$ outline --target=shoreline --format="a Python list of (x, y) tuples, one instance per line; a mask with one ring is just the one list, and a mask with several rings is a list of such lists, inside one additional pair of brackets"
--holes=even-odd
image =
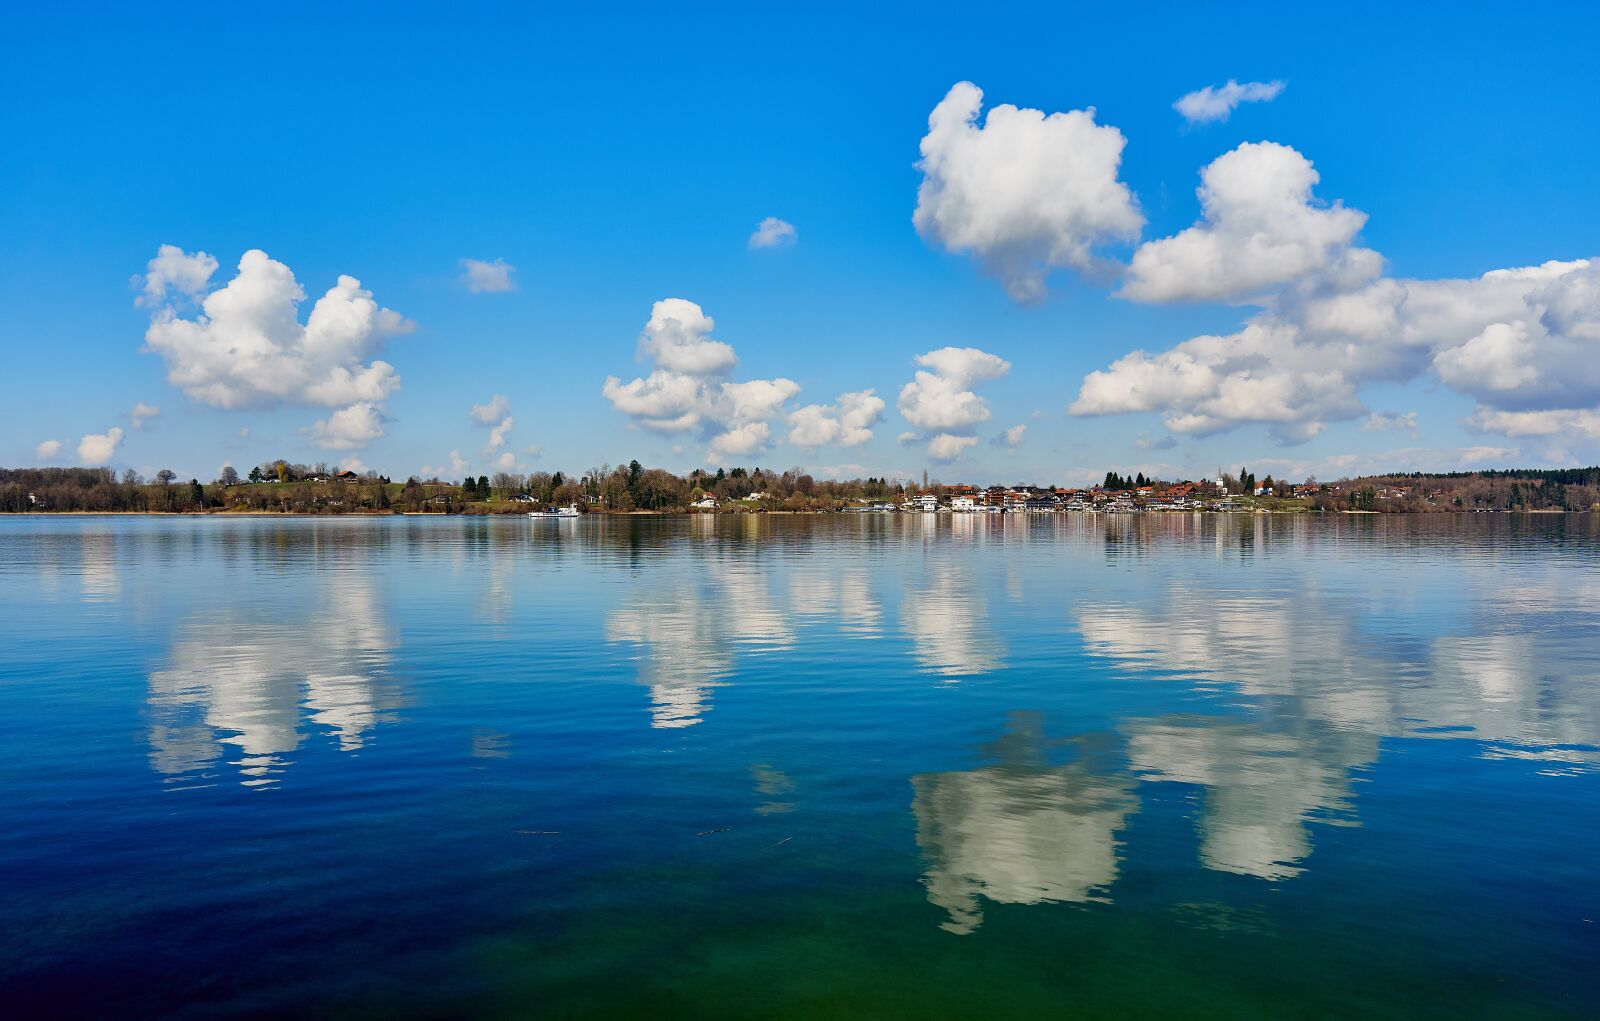
[[(1600, 514), (1600, 507), (1589, 508), (1506, 510), (1439, 509), (1424, 511), (1335, 510), (1242, 508), (1224, 511), (1205, 510), (1185, 511), (1038, 511), (1004, 514), (1004, 519), (1027, 518), (1147, 517), (1168, 518), (1199, 516), (1376, 516), (1380, 517), (1497, 516), (1547, 516)], [(523, 511), (469, 513), (357, 511), (339, 514), (260, 511), (24, 511), (0, 513), (0, 519), (55, 517), (254, 518), (338, 519), (343, 518), (513, 518), (525, 516)], [(826, 516), (988, 519), (1002, 515), (941, 512), (901, 512), (878, 514), (855, 514), (842, 510), (786, 510), (727, 512), (675, 511), (600, 511), (585, 512), (580, 518), (681, 517), (741, 518), (756, 517), (817, 517)]]

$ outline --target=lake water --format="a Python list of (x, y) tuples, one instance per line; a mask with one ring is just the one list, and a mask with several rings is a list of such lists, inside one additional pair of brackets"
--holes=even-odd
[(200, 519), (0, 518), (0, 1008), (9, 1016), (697, 1016), (701, 1017), (1386, 1016), (1596, 1017), (1600, 1007), (1600, 526), (1584, 516), (930, 518), (926, 517)]

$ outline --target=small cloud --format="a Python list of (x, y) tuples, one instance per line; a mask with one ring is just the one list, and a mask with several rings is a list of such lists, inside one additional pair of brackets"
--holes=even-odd
[(502, 471), (509, 471), (516, 468), (517, 464), (515, 454), (510, 451), (505, 451), (497, 458), (492, 462), (492, 466)]
[(362, 449), (383, 435), (382, 415), (379, 407), (372, 403), (358, 403), (334, 412), (326, 419), (315, 422), (308, 431), (312, 445), (322, 449), (345, 450)]
[(507, 435), (514, 425), (514, 419), (508, 415), (491, 429), (490, 437), (484, 448), (484, 453), (487, 454), (504, 446), (507, 441)]
[(1373, 411), (1359, 428), (1364, 432), (1403, 431), (1409, 432), (1415, 438), (1418, 433), (1417, 413), (1379, 412)]
[(62, 444), (59, 440), (52, 439), (41, 442), (36, 448), (36, 458), (42, 462), (53, 460), (61, 450)]
[(464, 258), (459, 261), (463, 271), (461, 279), (471, 293), (504, 293), (516, 291), (518, 287), (512, 278), (516, 268), (501, 258), (490, 261)]
[(1015, 449), (1022, 444), (1027, 428), (1026, 424), (1020, 424), (1004, 430), (990, 441), (994, 446), (1010, 449)]
[(158, 247), (158, 255), (148, 261), (146, 274), (133, 276), (131, 283), (143, 291), (134, 303), (142, 307), (152, 307), (160, 304), (171, 290), (188, 300), (195, 301), (205, 289), (218, 266), (216, 258), (202, 251), (189, 255), (176, 245), (165, 244)]
[(779, 218), (769, 216), (762, 220), (755, 231), (748, 238), (748, 248), (753, 249), (786, 247), (797, 243), (797, 229), (791, 224)]
[(489, 402), (472, 406), (468, 414), (474, 422), (485, 425), (491, 425), (503, 419), (509, 413), (509, 401), (503, 394), (495, 394)]
[(1165, 450), (1176, 447), (1178, 440), (1169, 434), (1158, 438), (1152, 438), (1142, 432), (1135, 439), (1135, 446), (1140, 449), (1155, 450)]
[(114, 456), (124, 436), (124, 431), (117, 427), (111, 427), (103, 434), (91, 434), (83, 436), (77, 448), (78, 457), (86, 465), (96, 466), (108, 464)]
[(361, 459), (356, 457), (343, 458), (339, 463), (339, 467), (341, 471), (351, 471), (359, 474), (364, 473), (368, 470), (367, 467)]
[(542, 444), (534, 443), (524, 447), (524, 454), (529, 457), (537, 459), (542, 455), (543, 451)]
[(1276, 98), (1287, 87), (1283, 80), (1240, 83), (1231, 79), (1223, 86), (1208, 86), (1185, 95), (1174, 103), (1173, 107), (1190, 125), (1226, 121), (1242, 102), (1268, 102)]
[(933, 460), (943, 463), (954, 461), (967, 449), (978, 443), (977, 437), (956, 435), (947, 433), (940, 433), (931, 439), (927, 447), (928, 456)]
[(142, 401), (135, 404), (129, 413), (133, 430), (139, 430), (143, 428), (147, 420), (157, 417), (161, 412), (159, 407), (146, 404)]
[(919, 438), (918, 433), (911, 431), (905, 431), (898, 435), (896, 442), (901, 445), (908, 445), (916, 442)]

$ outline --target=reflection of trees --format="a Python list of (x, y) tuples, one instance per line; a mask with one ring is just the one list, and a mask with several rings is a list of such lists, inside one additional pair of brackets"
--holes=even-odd
[(1131, 775), (1098, 772), (1083, 761), (1052, 767), (1047, 765), (1039, 719), (1019, 714), (1010, 733), (998, 744), (999, 764), (970, 771), (922, 774), (913, 778), (913, 811), (917, 824), (917, 843), (929, 862), (925, 878), (929, 900), (951, 914), (943, 928), (962, 935), (982, 924), (982, 898), (998, 903), (1025, 904), (1103, 900), (1118, 873), (1119, 845), (1116, 836), (1137, 808)]
[(269, 785), (301, 740), (300, 717), (303, 705), (309, 723), (332, 730), (342, 751), (361, 749), (368, 733), (399, 703), (382, 681), (394, 642), (371, 587), (353, 575), (330, 575), (320, 607), (305, 620), (290, 623), (255, 619), (231, 612), (186, 624), (172, 648), (165, 668), (151, 673), (149, 683), (151, 762), (155, 769), (170, 776), (198, 771), (221, 757), (223, 745), (236, 745), (246, 786)]

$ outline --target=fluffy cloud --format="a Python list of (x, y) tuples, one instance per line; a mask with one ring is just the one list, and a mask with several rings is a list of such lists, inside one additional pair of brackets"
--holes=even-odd
[(787, 439), (790, 444), (809, 451), (831, 443), (846, 447), (858, 446), (872, 440), (872, 427), (880, 420), (886, 404), (872, 389), (841, 394), (834, 405), (807, 405), (790, 414), (787, 419), (790, 429)]
[(748, 238), (748, 247), (752, 249), (783, 247), (797, 243), (797, 230), (793, 225), (779, 218), (769, 216), (762, 220), (755, 231)]
[[(917, 356), (917, 364), (924, 366), (900, 392), (896, 406), (907, 422), (934, 435), (928, 446), (929, 456), (940, 461), (952, 460), (977, 441), (970, 434), (976, 426), (988, 420), (991, 414), (985, 400), (972, 389), (977, 383), (1002, 377), (1010, 371), (1010, 363), (996, 355), (973, 348), (946, 347)], [(903, 434), (900, 442), (905, 442), (908, 434)]]
[(638, 344), (639, 358), (653, 362), (650, 374), (625, 383), (616, 376), (607, 377), (601, 393), (617, 409), (643, 428), (665, 433), (698, 431), (709, 440), (709, 455), (715, 460), (763, 452), (772, 433), (768, 420), (782, 412), (787, 401), (800, 391), (799, 385), (786, 378), (732, 382), (724, 378), (737, 362), (733, 347), (709, 336), (715, 322), (695, 303), (675, 298), (656, 302)]
[(651, 316), (639, 340), (639, 357), (652, 360), (661, 369), (693, 376), (716, 374), (728, 371), (737, 363), (733, 347), (710, 337), (715, 321), (704, 313), (699, 305), (683, 299), (671, 298), (653, 303)]
[(1236, 107), (1245, 102), (1268, 102), (1276, 98), (1285, 88), (1286, 83), (1280, 80), (1265, 82), (1247, 82), (1242, 84), (1230, 78), (1223, 86), (1208, 86), (1185, 95), (1174, 103), (1173, 107), (1190, 124), (1226, 121)]
[(123, 429), (111, 426), (104, 434), (91, 434), (83, 436), (77, 448), (78, 459), (85, 465), (96, 466), (108, 464), (114, 456), (124, 436)]
[(514, 425), (514, 419), (509, 415), (491, 429), (490, 437), (485, 446), (485, 453), (501, 448), (507, 441), (507, 435)]
[(1143, 243), (1135, 253), (1120, 295), (1142, 301), (1248, 301), (1280, 285), (1313, 277), (1330, 277), (1341, 283), (1363, 283), (1381, 272), (1381, 258), (1373, 251), (1353, 246), (1353, 240), (1366, 222), (1366, 214), (1339, 205), (1323, 206), (1314, 201), (1311, 190), (1320, 178), (1310, 161), (1291, 147), (1267, 142), (1243, 144), (1205, 167), (1199, 192), (1203, 221), (1169, 238)]
[(164, 270), (158, 301), (168, 301), (155, 312), (145, 336), (147, 348), (167, 361), (169, 381), (197, 401), (224, 409), (306, 406), (348, 409), (345, 422), (364, 416), (377, 423), (375, 410), (401, 383), (392, 365), (372, 358), (389, 338), (414, 327), (397, 313), (380, 307), (354, 277), (343, 276), (314, 304), (304, 324), (299, 321), (299, 306), (306, 295), (288, 267), (256, 249), (244, 253), (233, 280), (206, 295), (193, 318), (184, 317), (170, 300), (174, 288), (183, 296), (196, 298), (206, 285), (196, 279), (215, 260), (203, 253), (184, 257), (201, 264), (186, 278)]
[(991, 440), (992, 445), (1008, 449), (1016, 449), (1023, 443), (1027, 427), (1024, 423), (1006, 429)]
[(977, 443), (976, 437), (940, 433), (932, 438), (928, 444), (927, 451), (930, 458), (940, 462), (950, 462), (959, 457), (964, 451)]
[(160, 415), (160, 407), (149, 405), (141, 401), (135, 404), (129, 413), (132, 426), (135, 430), (142, 429), (147, 421)]
[(508, 398), (501, 394), (495, 394), (490, 401), (484, 404), (474, 404), (469, 411), (469, 417), (475, 422), (485, 425), (491, 425), (503, 419), (509, 412), (509, 403)]
[(41, 462), (46, 462), (54, 459), (59, 453), (63, 442), (53, 439), (41, 442), (36, 448), (36, 458)]
[(178, 246), (167, 244), (159, 246), (157, 255), (147, 263), (147, 273), (133, 277), (133, 283), (143, 290), (135, 304), (157, 307), (171, 292), (192, 300), (203, 293), (218, 265), (218, 260), (203, 251), (187, 255)]
[(983, 93), (970, 82), (959, 82), (932, 111), (917, 167), (923, 174), (913, 223), (923, 238), (953, 252), (970, 252), (988, 272), (1000, 279), (1014, 300), (1031, 303), (1045, 297), (1047, 273), (1056, 268), (1087, 270), (1094, 266), (1096, 245), (1136, 238), (1145, 222), (1129, 188), (1117, 178), (1125, 139), (1117, 128), (1095, 124), (1093, 109), (1051, 113), (1005, 105), (994, 106), (978, 126)]
[(382, 416), (377, 404), (363, 402), (338, 410), (325, 419), (314, 423), (309, 432), (310, 443), (317, 448), (339, 450), (362, 449), (383, 435)]
[(1169, 432), (1202, 435), (1253, 423), (1265, 424), (1272, 439), (1285, 446), (1306, 441), (1330, 423), (1368, 415), (1359, 391), (1368, 384), (1406, 382), (1428, 373), (1481, 405), (1477, 423), (1528, 426), (1536, 420), (1508, 418), (1493, 413), (1560, 412), (1576, 422), (1600, 400), (1600, 258), (1493, 271), (1471, 279), (1416, 280), (1381, 276), (1381, 256), (1353, 243), (1365, 217), (1357, 211), (1317, 204), (1309, 192), (1317, 177), (1309, 162), (1286, 146), (1243, 145), (1205, 169), (1202, 222), (1172, 238), (1146, 244), (1136, 253), (1123, 295), (1152, 302), (1206, 299), (1243, 302), (1261, 307), (1233, 334), (1194, 337), (1158, 354), (1137, 350), (1085, 378), (1069, 411), (1078, 415), (1159, 412)]
[(503, 293), (517, 291), (517, 285), (513, 279), (515, 267), (498, 258), (492, 261), (464, 258), (459, 261), (462, 269), (462, 281), (471, 293)]
[(478, 424), (492, 426), (490, 435), (483, 449), (483, 455), (488, 456), (506, 445), (509, 433), (514, 426), (514, 420), (510, 414), (509, 401), (503, 394), (495, 394), (488, 403), (473, 405), (469, 411), (469, 417)]
[(990, 412), (985, 401), (971, 389), (976, 383), (1002, 377), (1010, 371), (1010, 363), (995, 355), (973, 348), (946, 347), (917, 356), (916, 361), (926, 369), (915, 372), (914, 379), (902, 388), (897, 403), (898, 410), (910, 424), (926, 430), (958, 431), (971, 428), (989, 419)]
[(348, 457), (340, 460), (339, 465), (339, 470), (344, 471), (351, 471), (359, 474), (363, 474), (369, 469), (359, 457)]

